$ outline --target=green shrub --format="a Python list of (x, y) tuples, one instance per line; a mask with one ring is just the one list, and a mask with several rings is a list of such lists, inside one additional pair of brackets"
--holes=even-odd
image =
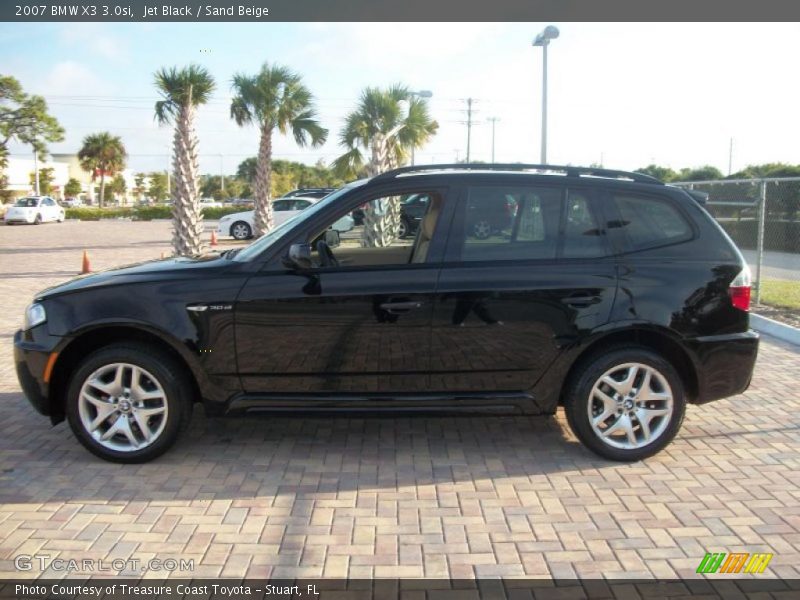
[(140, 206), (135, 209), (135, 218), (138, 220), (168, 219), (172, 217), (172, 205), (154, 205), (152, 206)]
[(123, 217), (132, 217), (134, 214), (134, 208), (110, 208), (88, 207), (80, 207), (78, 208), (66, 208), (65, 213), (66, 218), (70, 219), (89, 220), (111, 219)]
[[(156, 219), (170, 219), (172, 215), (172, 205), (152, 205), (150, 206), (101, 208), (95, 207), (66, 208), (66, 218), (83, 220), (85, 221), (105, 219), (113, 219), (123, 217), (146, 221)], [(213, 220), (218, 219), (225, 215), (243, 211), (242, 207), (229, 206), (217, 208), (203, 208), (203, 215), (205, 219)]]
[(211, 208), (203, 208), (203, 215), (205, 219), (214, 220), (226, 215), (249, 210), (240, 206), (236, 207), (232, 206), (225, 206), (227, 207)]

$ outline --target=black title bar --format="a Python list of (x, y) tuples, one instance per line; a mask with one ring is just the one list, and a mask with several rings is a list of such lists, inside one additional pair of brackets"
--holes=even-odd
[(107, 22), (202, 22), (206, 21), (279, 22), (324, 21), (329, 22), (368, 21), (453, 21), (458, 22), (481, 21), (737, 21), (800, 21), (800, 3), (789, 0), (760, 0), (756, 2), (733, 2), (729, 0), (675, 0), (657, 1), (635, 0), (252, 0), (243, 2), (224, 0), (3, 0), (0, 4), (0, 21), (23, 22), (72, 22), (90, 21)]

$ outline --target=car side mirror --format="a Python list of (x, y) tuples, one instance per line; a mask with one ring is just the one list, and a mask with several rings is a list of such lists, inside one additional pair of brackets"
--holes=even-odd
[(299, 270), (307, 270), (312, 268), (313, 264), (311, 258), (311, 247), (307, 244), (292, 244), (289, 249), (288, 255), (283, 258), (283, 263), (287, 268)]
[(324, 235), (324, 240), (330, 248), (334, 248), (339, 247), (341, 243), (339, 231), (334, 229), (327, 229)]

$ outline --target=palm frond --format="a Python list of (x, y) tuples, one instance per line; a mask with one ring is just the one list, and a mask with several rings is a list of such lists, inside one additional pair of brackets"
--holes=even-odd
[(346, 180), (350, 180), (360, 176), (365, 166), (364, 158), (361, 152), (358, 148), (353, 148), (333, 161), (331, 167), (336, 175)]

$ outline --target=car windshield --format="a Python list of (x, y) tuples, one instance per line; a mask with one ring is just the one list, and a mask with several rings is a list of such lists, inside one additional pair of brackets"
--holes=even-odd
[(38, 198), (22, 198), (17, 201), (13, 206), (20, 207), (37, 207), (38, 203)]
[(324, 199), (299, 212), (269, 232), (262, 236), (233, 256), (232, 260), (243, 262), (250, 261), (268, 248), (285, 233), (301, 221), (313, 217), (318, 211), (322, 210), (333, 202), (345, 193), (356, 187), (364, 184), (368, 180), (360, 180), (342, 188), (328, 196)]

